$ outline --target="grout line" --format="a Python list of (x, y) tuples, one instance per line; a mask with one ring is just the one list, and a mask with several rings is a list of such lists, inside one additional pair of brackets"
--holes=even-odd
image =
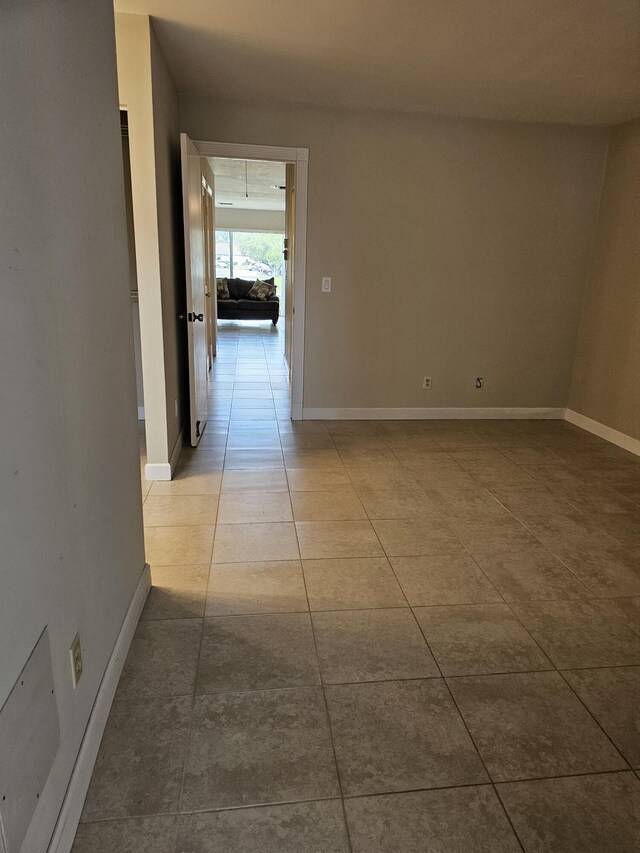
[[(334, 763), (339, 792), (348, 847), (350, 852), (353, 850), (350, 832), (344, 799), (344, 794), (340, 769), (338, 761), (333, 728), (325, 686), (325, 682), (318, 652), (317, 642), (314, 624), (310, 609), (310, 604), (307, 583), (303, 565), (301, 560), (301, 570), (307, 604), (309, 608), (309, 619), (311, 632), (316, 658), (316, 663), (318, 670), (325, 709), (328, 731), (334, 759)], [(298, 549), (301, 550), (296, 527), (296, 538), (298, 542)]]
[[(280, 398), (274, 397), (274, 391), (273, 384), (279, 385), (283, 384), (277, 374), (284, 372), (277, 366), (271, 369), (271, 361), (275, 364), (280, 362), (281, 354), (279, 350), (273, 353), (268, 351), (267, 346), (267, 335), (262, 333), (262, 329), (256, 336), (256, 340), (250, 339), (248, 342), (242, 339), (238, 329), (238, 333), (234, 331), (231, 340), (227, 342), (232, 350), (232, 357), (218, 362), (219, 365), (225, 365), (233, 363), (233, 370), (228, 370), (229, 378), (227, 381), (227, 370), (220, 374), (221, 381), (226, 385), (228, 381), (232, 386), (230, 390), (230, 397), (220, 401), (223, 404), (221, 408), (226, 411), (228, 402), (229, 413), (229, 417), (213, 419), (218, 426), (216, 427), (221, 429), (223, 424), (226, 429), (226, 438), (224, 443), (222, 476), (225, 471), (242, 470), (253, 470), (251, 469), (238, 469), (226, 468), (225, 465), (228, 451), (242, 451), (244, 448), (229, 448), (229, 438), (231, 431), (236, 424), (242, 424), (242, 428), (248, 431), (265, 431), (278, 430), (280, 452), (284, 454), (288, 453), (294, 455), (301, 450), (306, 450), (306, 448), (296, 447), (295, 442), (292, 442), (293, 446), (283, 447), (282, 438), (283, 435), (288, 435), (305, 434), (302, 430), (298, 433), (294, 430), (284, 430), (283, 425), (288, 422), (279, 416), (278, 408), (285, 409), (286, 403), (279, 405)], [(456, 456), (464, 453), (475, 454), (483, 454), (489, 451), (493, 454), (499, 454), (513, 466), (524, 473), (531, 478), (533, 483), (537, 486), (541, 485), (548, 489), (546, 483), (541, 479), (541, 475), (545, 472), (543, 468), (531, 470), (532, 466), (528, 467), (519, 463), (509, 455), (509, 447), (500, 447), (490, 441), (491, 435), (488, 429), (479, 432), (477, 436), (477, 440), (464, 442), (465, 436), (474, 435), (474, 433), (468, 433), (465, 429), (460, 429), (461, 442), (452, 442), (451, 438), (438, 442), (436, 431), (431, 432), (425, 424), (422, 430), (417, 430), (414, 432), (408, 431), (405, 437), (407, 444), (411, 444), (413, 438), (421, 438), (430, 437), (438, 449), (425, 448), (425, 452), (429, 452), (436, 453), (456, 464), (448, 470), (461, 471), (473, 481), (472, 488), (477, 489), (483, 493), (489, 495), (499, 506), (503, 507), (510, 517), (514, 519), (529, 533), (533, 536), (540, 545), (564, 566), (568, 572), (576, 578), (578, 582), (583, 584), (588, 591), (590, 589), (588, 585), (578, 577), (564, 561), (553, 552), (551, 548), (532, 531), (526, 523), (522, 521), (514, 512), (505, 507), (501, 500), (492, 492), (492, 488), (500, 489), (486, 484), (487, 477), (483, 475), (494, 473), (490, 465), (485, 472), (481, 463), (480, 467), (476, 465), (469, 468), (465, 468), (460, 460)], [(179, 804), (181, 810), (185, 776), (193, 723), (193, 715), (195, 698), (199, 695), (217, 695), (221, 693), (243, 693), (267, 691), (275, 688), (260, 688), (256, 690), (242, 691), (216, 691), (213, 693), (206, 693), (200, 694), (196, 692), (197, 680), (204, 634), (205, 619), (236, 618), (241, 618), (247, 616), (254, 618), (262, 615), (266, 616), (277, 615), (288, 616), (286, 615), (308, 613), (309, 619), (314, 645), (317, 666), (320, 679), (320, 685), (298, 685), (276, 689), (285, 690), (314, 689), (320, 686), (324, 698), (325, 710), (331, 743), (333, 751), (340, 796), (347, 835), (350, 849), (351, 849), (351, 840), (349, 836), (349, 827), (346, 814), (345, 803), (345, 799), (354, 799), (366, 796), (380, 796), (394, 794), (404, 792), (396, 791), (389, 791), (360, 795), (345, 795), (343, 791), (336, 751), (335, 742), (325, 687), (330, 686), (325, 680), (320, 665), (320, 661), (315, 633), (314, 625), (313, 614), (318, 613), (341, 613), (382, 610), (394, 610), (403, 611), (407, 608), (394, 606), (390, 607), (360, 608), (336, 609), (317, 611), (311, 611), (304, 567), (306, 562), (313, 562), (314, 558), (310, 560), (304, 559), (300, 556), (294, 560), (299, 563), (301, 569), (308, 609), (303, 611), (276, 611), (272, 613), (240, 614), (221, 614), (217, 616), (186, 617), (183, 621), (193, 621), (194, 618), (199, 618), (201, 622), (200, 636), (200, 640), (196, 665), (196, 672), (194, 679), (193, 690), (191, 694), (192, 698), (191, 715), (185, 751), (185, 759), (180, 787)], [(358, 447), (358, 439), (368, 435), (367, 431), (360, 432), (356, 429), (352, 432), (341, 433), (339, 428), (332, 431), (328, 428), (326, 424), (323, 424), (323, 429), (314, 430), (309, 432), (309, 434), (327, 436), (331, 439), (331, 444), (341, 461), (341, 467), (332, 466), (330, 470), (335, 470), (346, 471), (355, 491), (357, 499), (364, 509), (366, 518), (376, 537), (385, 555), (384, 558), (390, 567), (416, 624), (424, 640), (427, 650), (431, 655), (439, 674), (432, 677), (442, 679), (447, 687), (453, 703), (473, 744), (480, 761), (485, 769), (489, 782), (480, 784), (491, 784), (505, 812), (507, 819), (513, 828), (511, 821), (505, 807), (493, 781), (482, 756), (474, 740), (447, 681), (463, 677), (467, 678), (471, 677), (476, 678), (489, 677), (494, 675), (515, 674), (514, 671), (508, 670), (503, 673), (487, 673), (466, 675), (444, 676), (441, 668), (435, 656), (432, 651), (426, 636), (416, 616), (415, 609), (422, 606), (427, 607), (473, 606), (477, 603), (472, 602), (464, 603), (461, 605), (439, 604), (421, 605), (410, 605), (409, 601), (401, 583), (399, 581), (394, 567), (391, 562), (391, 558), (402, 555), (388, 555), (385, 550), (374, 526), (374, 522), (387, 520), (404, 521), (410, 521), (415, 524), (419, 524), (422, 519), (416, 518), (386, 519), (372, 518), (364, 506), (360, 494), (362, 490), (354, 485), (350, 472), (350, 468), (353, 469), (353, 465), (348, 467), (344, 464), (344, 460), (349, 458), (349, 454), (354, 452), (357, 454), (362, 451), (363, 455), (362, 459), (367, 457), (368, 448), (364, 448)], [(402, 440), (400, 432), (396, 433), (389, 431), (387, 436), (381, 431), (377, 434), (381, 436), (385, 451), (386, 449), (393, 455), (404, 474), (406, 475), (409, 481), (406, 486), (396, 486), (385, 489), (374, 489), (374, 491), (395, 491), (399, 488), (410, 489), (418, 489), (425, 497), (429, 504), (437, 513), (439, 517), (459, 542), (461, 546), (461, 552), (469, 556), (482, 574), (486, 579), (491, 588), (495, 589), (496, 593), (500, 600), (495, 603), (506, 605), (509, 611), (529, 635), (542, 652), (547, 657), (541, 645), (531, 633), (528, 628), (522, 621), (514, 609), (514, 605), (533, 603), (538, 603), (544, 601), (567, 601), (567, 598), (533, 599), (525, 599), (520, 602), (512, 602), (506, 599), (504, 595), (495, 585), (471, 552), (464, 544), (456, 532), (451, 526), (443, 512), (439, 510), (437, 505), (428, 497), (425, 481), (429, 481), (429, 476), (418, 476), (412, 473), (411, 467), (405, 467), (400, 460), (398, 453), (405, 452), (399, 449), (394, 450), (389, 444), (395, 439), (395, 443)], [(235, 409), (236, 417), (234, 419), (234, 400), (247, 399), (251, 399), (250, 393), (251, 389), (241, 389), (239, 386), (237, 390), (247, 391), (249, 397), (235, 397), (236, 390), (236, 386), (238, 382), (245, 384), (259, 384), (268, 385), (271, 391), (270, 399), (276, 412), (276, 419), (258, 419), (242, 420), (242, 408)], [(529, 447), (534, 450), (541, 449), (555, 458), (552, 462), (559, 466), (561, 470), (566, 470), (569, 475), (575, 476), (571, 470), (571, 466), (566, 459), (566, 451), (564, 456), (554, 448), (547, 445), (538, 443), (530, 440), (529, 435), (521, 426), (512, 433), (507, 433), (507, 438), (513, 435), (513, 439), (517, 447), (522, 446)], [(558, 672), (574, 695), (575, 695), (620, 755), (627, 766), (630, 766), (623, 754), (617, 748), (602, 726), (598, 722), (595, 717), (584, 703), (556, 665), (550, 660), (550, 669), (517, 670), (516, 673), (523, 674), (537, 672), (546, 672), (553, 671)], [(206, 613), (206, 603), (208, 599), (212, 573), (216, 566), (231, 565), (236, 565), (239, 563), (213, 563), (213, 552), (214, 542), (212, 543), (209, 562), (209, 571), (205, 591), (205, 608), (204, 613)], [(629, 772), (629, 770), (622, 769), (609, 771), (593, 771), (589, 773), (565, 774), (561, 776), (552, 776), (536, 777), (541, 779), (570, 778), (584, 776), (601, 775), (609, 773)], [(281, 468), (269, 469), (257, 468), (258, 471), (276, 471), (284, 470), (288, 487), (287, 492), (289, 497), (289, 501), (293, 514), (293, 508), (291, 484), (289, 477), (289, 470), (286, 465)], [(561, 495), (550, 489), (550, 493), (556, 498), (563, 501), (569, 507), (576, 512), (587, 521), (589, 517), (581, 508), (577, 507)], [(409, 679), (395, 678), (393, 679), (378, 679), (371, 681), (364, 682), (360, 681), (356, 682), (336, 682), (336, 684), (343, 684), (383, 683), (386, 681), (423, 681), (428, 679), (421, 678)], [(205, 813), (210, 811), (214, 812), (234, 810), (237, 808), (250, 808), (265, 807), (279, 803), (261, 803), (244, 806), (221, 809), (213, 809), (203, 810)], [(570, 670), (595, 669), (609, 669), (633, 666), (635, 664), (617, 664), (609, 667), (605, 666), (571, 667)], [(177, 525), (183, 528), (206, 526), (214, 526), (214, 541), (218, 523), (219, 501), (222, 496), (222, 491), (218, 495), (218, 507), (215, 514), (213, 525)], [(266, 370), (266, 375), (252, 375), (251, 370), (247, 373), (243, 372), (247, 367), (251, 368), (252, 365), (261, 365), (264, 363)], [(334, 436), (344, 435), (353, 436), (353, 442), (347, 442), (345, 447), (341, 441), (339, 447)], [(478, 785), (459, 785), (457, 786), (441, 786), (441, 788), (425, 788), (411, 789), (419, 791), (438, 790), (444, 788), (469, 787), (475, 787)], [(317, 797), (311, 800), (301, 800), (283, 801), (283, 803), (290, 802), (312, 802), (322, 800), (333, 800), (338, 799), (335, 797)], [(279, 523), (293, 523), (295, 528), (296, 539), (298, 546), (298, 551), (300, 555), (300, 545), (298, 537), (298, 530), (295, 522), (285, 521), (287, 522), (251, 522), (268, 524)], [(608, 601), (594, 594), (593, 597), (577, 599), (574, 600), (577, 602), (590, 601)], [(543, 435), (559, 436), (566, 435), (566, 430), (550, 430)], [(340, 491), (340, 489), (328, 489), (324, 490), (302, 490), (311, 493), (321, 493), (325, 494), (332, 491)], [(492, 519), (486, 519), (481, 516), (480, 518), (475, 518), (472, 520), (480, 524), (490, 524)], [(379, 422), (364, 422), (374, 430), (379, 428)], [(243, 490), (233, 490), (224, 494), (235, 494), (239, 496), (243, 494)], [(609, 537), (611, 541), (619, 546), (625, 544), (614, 538), (616, 537)], [(265, 562), (274, 562), (273, 560), (264, 560), (241, 561), (246, 562), (258, 563)], [(601, 487), (612, 489), (610, 490), (619, 494), (616, 489), (611, 487), (605, 482)], [(255, 349), (256, 352), (261, 349), (262, 356), (251, 357)], [(369, 468), (375, 470), (377, 466), (373, 465), (357, 466), (354, 467), (360, 467)], [(615, 598), (627, 598), (632, 599), (638, 596), (615, 596)], [(180, 620), (164, 619), (166, 620), (147, 620), (150, 621), (164, 621), (168, 622)], [(319, 523), (326, 521), (330, 523), (332, 520), (317, 519)], [(270, 451), (270, 448), (258, 448), (258, 452), (262, 450)], [(326, 559), (340, 560), (343, 558), (336, 557)], [(185, 812), (185, 814), (203, 813), (201, 812)], [(272, 411), (271, 407), (266, 407), (265, 411)], [(406, 449), (413, 453), (413, 448), (409, 447)], [(273, 338), (269, 338), (269, 343), (273, 344)], [(513, 488), (521, 488), (517, 483)], [(260, 492), (266, 496), (270, 492)], [(429, 523), (425, 518), (422, 523)], [(217, 452), (218, 448), (210, 448), (213, 450)], [(311, 467), (310, 471), (319, 469)], [(415, 452), (418, 456), (420, 451), (416, 450)], [(536, 781), (533, 779), (528, 779), (525, 781)], [(356, 519), (359, 521), (365, 521), (365, 519)], [(246, 349), (242, 344), (247, 343)], [(162, 525), (171, 527), (176, 525)], [(336, 521), (342, 521), (346, 519), (339, 519)], [(122, 699), (119, 701), (127, 701), (127, 699)], [(274, 373), (274, 379), (270, 376)], [(202, 450), (210, 450), (203, 447)], [(512, 551), (508, 551), (504, 553), (512, 553)], [(129, 697), (132, 699), (141, 697)], [(177, 820), (176, 822), (176, 834), (177, 832)], [(257, 408), (264, 408), (261, 405)], [(482, 427), (487, 427), (484, 423)], [(599, 446), (594, 443), (594, 447)], [(457, 445), (452, 448), (452, 444)], [(215, 376), (213, 379), (215, 383)]]
[[(335, 802), (342, 798), (337, 796), (327, 797), (320, 796), (310, 799), (277, 800), (266, 802), (254, 803), (197, 810), (180, 811), (172, 810), (161, 812), (135, 814), (124, 816), (120, 815), (93, 819), (89, 821), (81, 821), (82, 825), (99, 824), (105, 824), (113, 822), (124, 822), (142, 818), (174, 816), (176, 818), (195, 815), (212, 814), (253, 809), (270, 808), (276, 806), (301, 804), (319, 802)], [(448, 786), (444, 785), (427, 788), (413, 788), (379, 791), (362, 794), (345, 795), (344, 800), (354, 800), (393, 796), (400, 796), (404, 794), (452, 790), (483, 787), (495, 787), (489, 782), (482, 782)], [(598, 771), (543, 777), (530, 777), (499, 782), (499, 786), (533, 782), (542, 782), (563, 779), (574, 779), (630, 773), (635, 776), (635, 772), (623, 769)]]

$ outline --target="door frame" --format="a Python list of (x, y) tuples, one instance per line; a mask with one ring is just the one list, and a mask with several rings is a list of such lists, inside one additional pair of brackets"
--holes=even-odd
[(201, 156), (270, 161), (293, 163), (296, 168), (296, 191), (294, 205), (295, 217), (294, 264), (294, 289), (293, 312), (295, 316), (293, 326), (291, 373), (292, 398), (291, 403), (291, 420), (302, 420), (304, 380), (305, 295), (306, 289), (307, 211), (309, 149), (192, 140)]

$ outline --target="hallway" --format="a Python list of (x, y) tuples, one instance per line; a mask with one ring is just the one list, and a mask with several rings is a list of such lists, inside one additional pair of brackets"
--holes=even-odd
[(627, 852), (638, 849), (640, 742), (640, 459), (561, 421), (291, 421), (282, 326), (222, 323), (210, 392), (210, 419), (199, 448), (183, 450), (175, 480), (145, 486), (146, 547), (154, 584), (124, 668), (86, 801), (73, 853), (385, 853), (498, 851)]

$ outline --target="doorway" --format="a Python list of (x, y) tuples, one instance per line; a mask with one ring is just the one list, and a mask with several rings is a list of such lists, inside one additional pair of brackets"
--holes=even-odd
[[(301, 420), (304, 382), (304, 333), (308, 156), (308, 149), (273, 147), (197, 141), (193, 143), (200, 156), (207, 159), (214, 173), (216, 161), (234, 162), (234, 166), (228, 168), (235, 176), (231, 189), (250, 201), (254, 208), (273, 209), (271, 213), (278, 214), (277, 226), (264, 215), (250, 219), (247, 210), (233, 204), (233, 198), (224, 198), (224, 182), (216, 175), (214, 182), (215, 208), (215, 261), (217, 277), (233, 277), (264, 280), (274, 278), (281, 303), (279, 317), (284, 321), (283, 350), (286, 356), (291, 384), (291, 419)], [(258, 191), (254, 183), (257, 175), (278, 169), (278, 177), (264, 189), (272, 193), (272, 199), (259, 204), (256, 195)], [(218, 201), (232, 202), (220, 205)]]

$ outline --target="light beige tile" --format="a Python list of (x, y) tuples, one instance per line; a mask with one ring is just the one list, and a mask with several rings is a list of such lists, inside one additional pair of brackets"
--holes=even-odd
[(206, 616), (213, 616), (304, 611), (308, 609), (307, 598), (300, 560), (288, 561), (218, 564), (212, 565), (206, 603)]
[(274, 406), (273, 397), (267, 397), (245, 398), (234, 398), (232, 402), (232, 413), (235, 409), (241, 416), (244, 409), (266, 409), (273, 410)]
[(402, 556), (447, 554), (462, 551), (462, 547), (456, 537), (446, 525), (440, 521), (413, 519), (373, 520), (373, 525), (387, 555)]
[(477, 675), (491, 673), (552, 669), (552, 665), (528, 632), (506, 604), (502, 603), (487, 604), (470, 604), (455, 606), (432, 606), (415, 608), (414, 612), (433, 653), (444, 676)]
[(415, 447), (406, 449), (397, 448), (394, 452), (398, 462), (406, 469), (420, 471), (424, 476), (428, 476), (429, 472), (435, 469), (457, 471), (461, 469), (458, 463), (448, 454), (440, 450), (427, 450), (423, 448)]
[(248, 408), (244, 409), (232, 409), (230, 421), (232, 430), (235, 423), (240, 423), (245, 424), (255, 422), (261, 422), (274, 423), (276, 419), (274, 410), (265, 408)]
[(283, 470), (257, 470), (225, 470), (222, 482), (222, 492), (237, 491), (288, 491), (287, 478)]
[(464, 553), (454, 555), (399, 557), (392, 557), (390, 561), (407, 598), (412, 606), (445, 605), (499, 602), (503, 599), (470, 556)]
[(588, 598), (593, 594), (565, 566), (544, 548), (540, 546), (514, 552), (500, 552), (490, 555), (478, 555), (476, 559), (481, 568), (507, 601), (516, 601)]
[(290, 497), (287, 492), (243, 491), (241, 492), (226, 492), (221, 495), (218, 513), (218, 524), (266, 522), (293, 521)]
[(281, 440), (283, 449), (287, 452), (298, 450), (323, 449), (335, 449), (334, 444), (330, 436), (326, 433), (316, 433), (284, 433)]
[(409, 608), (317, 612), (313, 614), (314, 631), (322, 675), (324, 683), (345, 683), (434, 677), (440, 674), (421, 632)]
[(367, 489), (378, 490), (391, 490), (401, 488), (414, 488), (416, 484), (412, 476), (399, 465), (396, 466), (374, 467), (352, 467), (347, 469), (350, 479), (357, 490)]
[(176, 815), (156, 815), (151, 817), (133, 818), (98, 821), (80, 824), (71, 853), (134, 853), (174, 853), (174, 842)]
[(300, 558), (294, 523), (269, 523), (227, 524), (217, 526), (213, 554), (213, 563), (295, 560)]
[(315, 468), (344, 467), (339, 454), (334, 448), (320, 448), (318, 449), (309, 449), (287, 450), (284, 451), (285, 464), (287, 468)]
[(366, 519), (367, 515), (354, 489), (352, 488), (348, 491), (294, 492), (291, 496), (295, 520), (300, 521), (333, 520), (353, 520)]
[(144, 504), (144, 522), (146, 527), (189, 526), (208, 525), (215, 524), (218, 504), (218, 495), (183, 495), (161, 496), (149, 495)]
[(328, 491), (339, 490), (352, 487), (351, 481), (347, 472), (344, 468), (286, 468), (290, 491)]
[(209, 563), (198, 565), (176, 565), (164, 566), (154, 565), (151, 571), (152, 586), (140, 620), (191, 618), (190, 617), (203, 617), (205, 598), (209, 573)]
[(208, 693), (265, 689), (280, 687), (301, 687), (319, 684), (320, 678), (310, 617), (308, 613), (278, 613), (272, 614), (246, 615), (205, 619), (197, 673), (196, 693)]
[(150, 494), (154, 496), (181, 495), (217, 495), (220, 491), (222, 479), (222, 471), (197, 470), (179, 468), (173, 480), (169, 481), (156, 481), (151, 484)]
[(302, 556), (306, 559), (329, 558), (367, 557), (381, 556), (384, 554), (374, 530), (368, 521), (303, 521), (295, 522)]
[(245, 470), (266, 469), (280, 469), (284, 467), (282, 453), (280, 449), (271, 449), (262, 448), (254, 450), (228, 450), (225, 457), (225, 471), (233, 469)]
[[(180, 457), (176, 472), (176, 475), (185, 473), (203, 471), (212, 471), (221, 470), (223, 466), (225, 452), (223, 447), (218, 447), (214, 449), (204, 448), (199, 447), (182, 453)], [(227, 429), (225, 421), (225, 431)]]
[(153, 566), (209, 564), (211, 557), (215, 526), (149, 527), (145, 529), (145, 538), (146, 558), (153, 570)]
[(201, 618), (141, 621), (137, 626), (118, 685), (117, 698), (144, 698), (186, 695), (193, 693), (203, 623)]
[[(235, 851), (258, 851), (262, 853), (339, 853), (349, 853), (341, 800), (330, 800), (236, 809), (229, 809), (181, 816), (179, 824), (179, 850), (197, 853), (231, 853)], [(174, 847), (164, 847), (159, 844), (152, 848), (141, 850), (135, 847), (135, 853), (173, 853)], [(74, 853), (97, 853), (93, 847), (83, 847)], [(497, 853), (509, 853), (500, 849)]]
[(431, 503), (419, 489), (415, 488), (409, 489), (375, 490), (363, 489), (358, 490), (358, 494), (364, 506), (368, 516), (372, 519), (406, 519), (410, 518), (440, 520), (440, 517)]
[(485, 489), (478, 487), (473, 489), (467, 488), (453, 488), (426, 490), (426, 494), (441, 514), (447, 519), (466, 521), (464, 520), (477, 521), (485, 518), (489, 525), (493, 519), (505, 519), (510, 520), (511, 516), (505, 508)]
[(386, 557), (385, 558), (331, 559), (303, 560), (303, 567), (310, 607), (313, 611), (397, 607), (406, 607), (407, 603)]
[(397, 467), (398, 461), (393, 452), (378, 445), (377, 447), (356, 447), (352, 446), (348, 448), (342, 447), (339, 450), (340, 456), (345, 466), (350, 467), (370, 467), (379, 468), (387, 466)]

